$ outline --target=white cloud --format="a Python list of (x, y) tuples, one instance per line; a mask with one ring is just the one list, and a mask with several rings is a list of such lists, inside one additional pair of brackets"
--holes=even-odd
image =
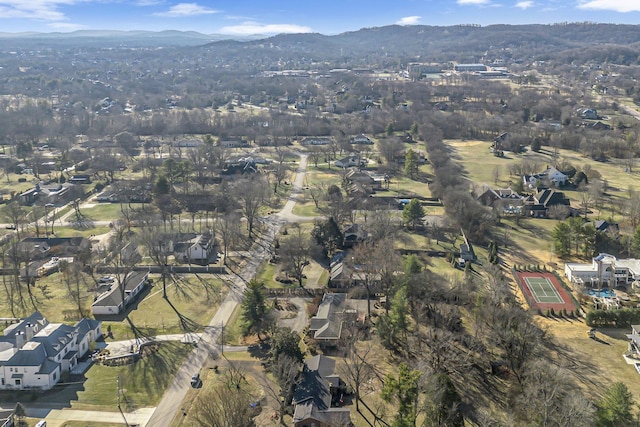
[(586, 9), (607, 10), (624, 13), (633, 12), (640, 12), (640, 3), (636, 0), (592, 0), (590, 1), (582, 1), (577, 5), (581, 9)]
[(294, 24), (263, 24), (251, 21), (247, 21), (239, 25), (229, 26), (222, 27), (219, 32), (223, 34), (245, 35), (262, 34), (300, 33), (307, 33), (312, 32), (311, 28)]
[(529, 0), (524, 0), (526, 1), (519, 1), (515, 6), (521, 9), (525, 10), (534, 6), (534, 2)]
[(395, 23), (398, 25), (417, 25), (421, 19), (423, 17), (419, 16), (408, 16), (402, 18)]
[(218, 13), (219, 11), (203, 6), (201, 6), (196, 3), (179, 3), (179, 4), (172, 6), (168, 11), (164, 12), (159, 12), (154, 14), (155, 16), (172, 17), (186, 17)]
[(33, 19), (51, 21), (61, 21), (66, 19), (65, 15), (58, 10), (59, 6), (64, 5), (71, 5), (82, 2), (87, 0), (31, 0), (27, 1), (23, 0), (0, 0), (0, 18), (8, 18)]
[(460, 5), (486, 5), (490, 4), (490, 0), (457, 0), (457, 3)]

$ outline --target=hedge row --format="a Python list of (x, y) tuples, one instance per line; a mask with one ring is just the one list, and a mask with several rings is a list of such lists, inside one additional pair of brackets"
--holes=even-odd
[(586, 325), (593, 327), (629, 327), (634, 324), (640, 324), (640, 309), (636, 308), (624, 308), (626, 309), (614, 310), (595, 310), (589, 311), (586, 315)]

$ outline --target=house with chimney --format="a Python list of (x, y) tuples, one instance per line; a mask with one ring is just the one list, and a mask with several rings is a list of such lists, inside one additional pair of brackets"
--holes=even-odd
[(35, 312), (29, 317), (21, 319), (7, 327), (0, 339), (0, 390), (49, 390), (59, 382), (63, 376), (68, 375), (77, 364), (79, 359), (86, 355), (89, 350), (91, 343), (96, 341), (102, 335), (101, 322), (91, 319), (84, 319), (73, 325), (58, 323), (50, 323), (40, 312)]

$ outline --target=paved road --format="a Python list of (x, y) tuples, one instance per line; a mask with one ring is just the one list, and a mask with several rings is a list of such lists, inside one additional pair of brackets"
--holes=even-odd
[(216, 343), (222, 331), (222, 325), (226, 324), (236, 308), (243, 300), (247, 282), (254, 278), (262, 261), (270, 256), (269, 252), (272, 244), (281, 227), (287, 222), (299, 218), (291, 213), (301, 194), (302, 194), (307, 162), (307, 154), (300, 154), (300, 164), (293, 185), (291, 195), (282, 210), (261, 220), (265, 226), (265, 230), (250, 250), (247, 263), (241, 272), (230, 272), (230, 291), (202, 335), (198, 346), (188, 357), (176, 375), (172, 383), (165, 393), (157, 408), (146, 425), (157, 427), (169, 427), (179, 409), (190, 387), (190, 379), (192, 375), (203, 367), (209, 355), (216, 356), (219, 347)]
[[(249, 251), (247, 263), (241, 271), (235, 272), (231, 271), (227, 283), (231, 289), (203, 333), (186, 337), (182, 334), (158, 337), (157, 340), (183, 340), (198, 337), (197, 345), (184, 362), (156, 408), (143, 408), (135, 412), (124, 414), (128, 422), (142, 426), (169, 427), (182, 406), (182, 402), (191, 386), (190, 381), (193, 374), (201, 370), (209, 356), (216, 357), (220, 348), (217, 342), (223, 327), (228, 321), (236, 307), (242, 302), (247, 282), (254, 278), (262, 261), (270, 256), (269, 252), (273, 241), (284, 224), (290, 221), (310, 220), (310, 218), (293, 215), (292, 210), (303, 191), (304, 178), (306, 172), (307, 154), (300, 154), (300, 164), (293, 185), (291, 196), (279, 213), (261, 219), (265, 230)], [(45, 418), (50, 426), (57, 427), (69, 420), (104, 422), (123, 422), (122, 415), (116, 412), (81, 411), (70, 409), (54, 410), (50, 408), (28, 408), (28, 415), (37, 418)], [(112, 351), (128, 351), (135, 341), (124, 341), (110, 344)], [(245, 347), (225, 347), (224, 351), (246, 351)], [(102, 225), (102, 221), (96, 221), (96, 225)]]
[(246, 283), (254, 277), (262, 261), (269, 256), (269, 250), (276, 234), (285, 222), (272, 216), (262, 220), (268, 227), (261, 237), (257, 240), (252, 249), (252, 255), (241, 272), (237, 273), (231, 273), (230, 290), (225, 299), (203, 333), (197, 347), (190, 354), (176, 375), (172, 383), (166, 391), (158, 406), (146, 425), (157, 427), (169, 427), (175, 415), (181, 407), (182, 403), (190, 386), (190, 379), (193, 374), (200, 371), (205, 363), (208, 356), (217, 356), (219, 347), (217, 341), (221, 333), (222, 325), (226, 324), (237, 306), (241, 303), (246, 287)]

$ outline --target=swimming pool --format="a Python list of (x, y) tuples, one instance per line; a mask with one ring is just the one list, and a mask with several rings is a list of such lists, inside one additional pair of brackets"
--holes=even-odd
[(603, 288), (602, 290), (590, 289), (588, 291), (588, 295), (603, 298), (612, 298), (616, 297), (616, 295), (614, 291), (607, 288)]

